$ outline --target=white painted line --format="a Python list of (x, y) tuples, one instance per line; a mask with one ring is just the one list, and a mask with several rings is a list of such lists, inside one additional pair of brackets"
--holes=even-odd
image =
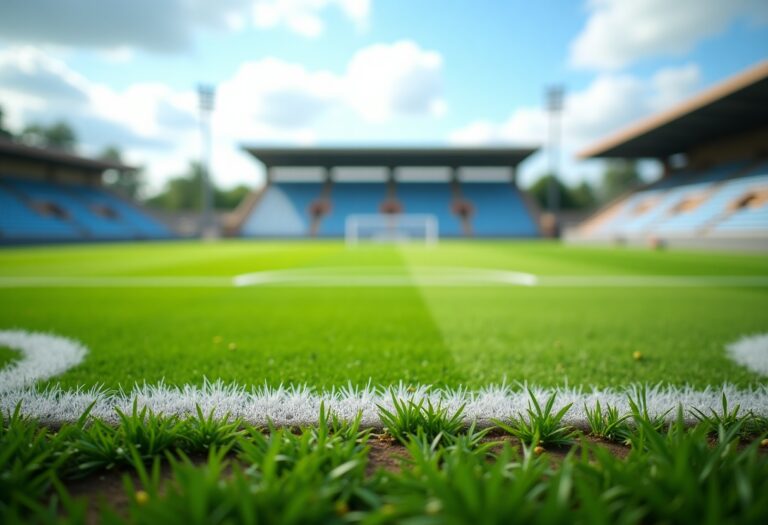
[(0, 393), (12, 391), (29, 386), (34, 385), (37, 381), (47, 379), (61, 374), (80, 363), (85, 357), (87, 350), (83, 345), (76, 341), (63, 337), (42, 333), (29, 332), (21, 330), (5, 330), (0, 332), (0, 345), (17, 350), (22, 354), (21, 360), (12, 362), (0, 371)]
[(131, 288), (136, 287), (165, 288), (220, 287), (231, 287), (232, 283), (230, 277), (200, 276), (142, 276), (138, 277), (126, 276), (96, 277), (64, 276), (55, 277), (31, 276), (6, 277), (0, 277), (0, 288), (36, 288), (59, 287), (90, 288)]
[(239, 275), (233, 278), (233, 284), (238, 287), (272, 285), (310, 287), (385, 287), (403, 286), (448, 287), (512, 285), (519, 286), (535, 286), (538, 278), (532, 274), (504, 270), (458, 267), (314, 267), (307, 268), (257, 272)]
[(538, 286), (551, 287), (764, 287), (768, 286), (768, 276), (694, 276), (630, 275), (620, 275), (568, 276), (538, 276)]
[(0, 288), (45, 288), (60, 287), (83, 288), (164, 288), (280, 286), (309, 287), (471, 287), (508, 285), (515, 286), (562, 287), (588, 287), (592, 288), (615, 287), (627, 288), (638, 287), (768, 287), (768, 276), (660, 276), (646, 275), (578, 276), (536, 275), (528, 273), (495, 269), (442, 267), (329, 267), (262, 271), (238, 275), (233, 277), (203, 276), (118, 276), (101, 277), (61, 276), (56, 277), (36, 276), (0, 277)]
[(744, 337), (726, 347), (728, 354), (734, 361), (743, 366), (756, 373), (764, 376), (768, 376), (768, 334), (758, 334)]
[[(62, 373), (83, 360), (88, 350), (76, 341), (54, 335), (13, 330), (0, 332), (0, 344), (20, 350), (23, 355), (22, 361), (6, 366), (0, 373), (0, 412), (9, 413), (20, 403), (23, 413), (51, 425), (77, 420), (93, 402), (92, 416), (112, 422), (116, 420), (115, 408), (130, 410), (133, 401), (160, 414), (179, 416), (194, 415), (197, 407), (222, 417), (227, 413), (253, 424), (263, 425), (270, 421), (280, 425), (309, 424), (315, 423), (321, 402), (343, 419), (353, 419), (360, 411), (364, 425), (379, 426), (378, 405), (392, 409), (392, 394), (400, 399), (429, 400), (454, 412), (464, 405), (465, 420), (486, 424), (495, 418), (503, 419), (525, 412), (530, 397), (523, 387), (513, 388), (507, 385), (494, 385), (475, 391), (464, 389), (437, 389), (422, 385), (410, 386), (403, 384), (385, 387), (348, 387), (317, 391), (307, 386), (279, 387), (250, 387), (206, 381), (202, 386), (137, 385), (129, 392), (107, 391), (99, 388), (66, 390), (57, 387), (39, 390), (30, 385)], [(646, 386), (649, 414), (659, 415), (673, 409), (668, 418), (675, 417), (674, 409), (681, 406), (689, 420), (691, 407), (706, 412), (720, 409), (721, 396), (724, 392), (732, 406), (740, 405), (743, 412), (768, 417), (768, 385), (759, 385), (744, 389), (726, 383), (723, 387), (698, 390), (691, 387)], [(599, 400), (603, 405), (613, 405), (625, 412), (629, 410), (627, 397), (636, 398), (641, 386), (632, 385), (621, 388), (598, 389), (562, 387), (553, 389), (533, 388), (534, 395), (541, 401), (553, 393), (557, 394), (556, 409), (573, 402), (565, 421), (576, 426), (586, 426), (585, 404), (591, 407)]]
[[(341, 418), (349, 420), (361, 412), (363, 425), (381, 427), (377, 404), (392, 410), (392, 394), (400, 399), (429, 400), (453, 412), (464, 406), (464, 419), (488, 425), (492, 419), (505, 419), (525, 412), (529, 401), (528, 393), (522, 388), (514, 389), (504, 385), (495, 385), (476, 391), (461, 389), (432, 389), (426, 386), (409, 387), (403, 384), (382, 388), (361, 388), (349, 387), (318, 392), (306, 386), (286, 387), (247, 387), (214, 382), (201, 386), (187, 385), (175, 387), (162, 384), (137, 386), (129, 392), (112, 392), (101, 390), (64, 390), (55, 388), (39, 391), (31, 388), (0, 393), (0, 410), (10, 413), (21, 401), (22, 412), (51, 425), (77, 420), (93, 402), (92, 416), (107, 421), (116, 421), (115, 407), (128, 412), (136, 399), (137, 405), (167, 416), (194, 416), (197, 405), (206, 413), (212, 412), (218, 417), (239, 417), (251, 424), (263, 425), (271, 421), (280, 426), (316, 423), (321, 402)], [(725, 393), (731, 406), (740, 405), (742, 413), (752, 412), (760, 416), (768, 416), (768, 384), (745, 389), (727, 384), (720, 387), (699, 390), (689, 387), (647, 386), (648, 411), (652, 415), (661, 415), (672, 409), (666, 416), (669, 421), (675, 417), (677, 407), (682, 407), (687, 421), (694, 422), (689, 411), (692, 407), (705, 412), (721, 410), (721, 394)], [(628, 396), (636, 397), (640, 387), (634, 385), (623, 388), (594, 390), (562, 387), (554, 389), (534, 388), (534, 394), (542, 402), (553, 393), (557, 393), (556, 410), (569, 403), (574, 403), (563, 421), (577, 427), (587, 427), (587, 421), (584, 406), (593, 407), (598, 399), (603, 406), (613, 405), (623, 412), (629, 412)]]

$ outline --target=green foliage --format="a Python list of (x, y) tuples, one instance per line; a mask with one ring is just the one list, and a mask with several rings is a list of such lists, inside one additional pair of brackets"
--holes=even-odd
[[(136, 467), (137, 458), (140, 463), (149, 461), (172, 449), (181, 443), (181, 432), (183, 423), (176, 418), (157, 415), (145, 407), (138, 409), (137, 400), (134, 400), (131, 413), (126, 413), (116, 408), (119, 423), (114, 427), (97, 419), (89, 425), (83, 427), (76, 442), (77, 456), (76, 470), (80, 476), (99, 470), (110, 470), (119, 465), (131, 465)], [(192, 437), (187, 439), (195, 439), (196, 424), (187, 422), (186, 429), (192, 429)]]
[(733, 410), (729, 410), (728, 401), (724, 392), (722, 395), (722, 411), (718, 412), (714, 410), (710, 410), (710, 415), (696, 408), (691, 409), (691, 413), (710, 434), (718, 433), (720, 429), (730, 430), (737, 427), (746, 430), (745, 423), (750, 419), (749, 414), (739, 415), (740, 405), (736, 405)]
[[(108, 170), (104, 175), (102, 180), (104, 185), (115, 190), (121, 194), (136, 199), (140, 197), (144, 186), (144, 177), (142, 167), (135, 169)], [(99, 156), (100, 159), (119, 164), (124, 164), (123, 156), (121, 151), (118, 146), (111, 145), (104, 148)]]
[(627, 422), (631, 416), (630, 414), (621, 415), (617, 407), (608, 405), (603, 409), (599, 400), (595, 403), (595, 407), (591, 409), (586, 405), (584, 407), (591, 434), (597, 437), (615, 441), (625, 442), (628, 439), (630, 432)]
[[(569, 186), (565, 184), (558, 178), (556, 182), (559, 193), (559, 204), (561, 209), (568, 210), (584, 210), (592, 208), (597, 204), (597, 199), (595, 195), (595, 191), (587, 181), (583, 181), (573, 186)], [(539, 205), (543, 209), (548, 209), (548, 197), (549, 187), (552, 177), (550, 174), (545, 174), (535, 181), (527, 191)]]
[(5, 118), (5, 112), (2, 106), (0, 106), (0, 140), (12, 140), (14, 137), (13, 133), (6, 127)]
[(189, 452), (201, 452), (213, 447), (220, 449), (228, 449), (233, 446), (236, 440), (244, 434), (242, 419), (230, 420), (228, 413), (222, 417), (215, 417), (213, 408), (206, 417), (198, 404), (195, 416), (182, 420), (177, 430), (180, 437), (180, 447)]
[(234, 210), (249, 193), (254, 190), (244, 185), (239, 185), (229, 189), (214, 188), (214, 208), (220, 210)]
[[(160, 523), (407, 523), (444, 524), (480, 523), (623, 524), (656, 523), (765, 523), (768, 513), (768, 456), (758, 450), (762, 436), (747, 445), (740, 441), (751, 416), (721, 419), (713, 440), (710, 422), (703, 420), (693, 427), (686, 426), (681, 409), (672, 424), (659, 427), (652, 418), (643, 417), (641, 392), (636, 396), (635, 443), (626, 458), (617, 457), (604, 447), (584, 441), (557, 462), (523, 444), (523, 454), (515, 447), (486, 440), (488, 430), (478, 431), (473, 424), (464, 433), (428, 436), (422, 427), (409, 437), (398, 470), (370, 470), (369, 430), (360, 429), (360, 416), (349, 422), (342, 422), (322, 406), (317, 425), (294, 431), (272, 427), (236, 432), (224, 418), (213, 428), (215, 418), (198, 410), (197, 417), (176, 422), (182, 443), (199, 442), (183, 434), (199, 434), (201, 427), (223, 438), (224, 447), (210, 441), (206, 459), (192, 461), (184, 452), (160, 447), (158, 426), (149, 412), (136, 409), (123, 414), (114, 434), (132, 437), (126, 444), (123, 483), (128, 504), (101, 504), (101, 520), (105, 523), (155, 524)], [(87, 518), (85, 502), (72, 499), (61, 479), (78, 474), (69, 469), (81, 453), (77, 446), (83, 432), (96, 427), (95, 421), (86, 426), (87, 411), (79, 421), (53, 432), (21, 416), (18, 407), (0, 426), (0, 523), (82, 523)], [(540, 416), (553, 412), (551, 401), (538, 409), (532, 399), (531, 410)], [(151, 459), (145, 453), (146, 447), (155, 447)], [(598, 405), (591, 413), (607, 414)], [(138, 431), (142, 423), (155, 430)]]
[(556, 400), (556, 393), (551, 394), (542, 408), (533, 392), (529, 389), (529, 401), (526, 415), (519, 414), (507, 423), (497, 420), (493, 421), (498, 427), (521, 440), (525, 444), (533, 446), (543, 445), (564, 446), (572, 444), (577, 434), (573, 429), (562, 424), (563, 419), (573, 404), (567, 404), (558, 411), (554, 413), (554, 404)]
[(78, 140), (76, 134), (71, 126), (66, 121), (58, 121), (48, 125), (34, 123), (28, 124), (23, 130), (21, 134), (21, 139), (25, 142), (37, 146), (58, 149), (71, 152), (76, 149)]
[(203, 191), (202, 187), (203, 173), (201, 165), (197, 162), (191, 162), (187, 173), (172, 178), (167, 181), (164, 190), (159, 194), (145, 201), (149, 206), (170, 211), (201, 211), (203, 202)]
[(402, 443), (407, 443), (410, 437), (415, 436), (418, 432), (422, 432), (427, 440), (431, 441), (438, 438), (442, 439), (456, 436), (464, 430), (464, 424), (462, 418), (464, 407), (460, 407), (455, 413), (449, 414), (448, 409), (443, 407), (439, 403), (436, 407), (429, 399), (421, 398), (418, 403), (408, 399), (398, 400), (393, 391), (391, 395), (394, 412), (378, 405), (379, 417), (388, 433), (394, 437)]
[(343, 424), (327, 414), (323, 407), (317, 426), (295, 434), (286, 429), (270, 427), (267, 435), (251, 427), (246, 435), (237, 437), (238, 463), (224, 458), (226, 450), (211, 446), (206, 463), (201, 466), (194, 464), (182, 452), (179, 459), (169, 458), (174, 483), (161, 486), (158, 463), (149, 472), (141, 463), (137, 463), (146, 501), (137, 499), (138, 488), (127, 477), (124, 484), (131, 500), (130, 519), (133, 523), (185, 522), (194, 523), (332, 523), (340, 520), (340, 516), (367, 506), (367, 501), (376, 497), (369, 492), (365, 478), (368, 449), (366, 445), (368, 432), (360, 430), (360, 419)]
[(46, 493), (53, 483), (55, 471), (68, 460), (67, 432), (53, 433), (35, 421), (21, 415), (21, 406), (17, 405), (14, 411), (7, 415), (0, 409), (0, 517), (11, 508), (34, 508), (38, 500)]
[[(202, 209), (203, 189), (202, 190), (203, 172), (202, 166), (197, 162), (191, 162), (186, 173), (174, 177), (167, 181), (165, 186), (161, 193), (150, 198), (146, 201), (148, 205), (160, 209), (171, 211), (198, 211)], [(242, 185), (226, 190), (215, 187), (215, 182), (213, 189), (213, 204), (215, 209), (224, 210), (233, 210), (252, 189)]]
[(651, 416), (648, 409), (647, 396), (647, 386), (641, 385), (637, 390), (634, 397), (628, 395), (628, 401), (631, 413), (631, 418), (635, 425), (637, 431), (629, 433), (628, 442), (632, 443), (633, 447), (640, 448), (644, 447), (645, 437), (645, 429), (650, 428), (657, 432), (661, 432), (666, 425), (667, 416), (674, 410), (670, 408), (665, 412)]
[(602, 177), (601, 186), (599, 192), (601, 198), (605, 201), (610, 200), (638, 186), (641, 182), (635, 161), (620, 159), (611, 159), (606, 162), (606, 167)]

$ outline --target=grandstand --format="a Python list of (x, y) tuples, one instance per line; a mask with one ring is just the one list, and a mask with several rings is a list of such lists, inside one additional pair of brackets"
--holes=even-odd
[(768, 250), (768, 60), (667, 111), (636, 124), (596, 144), (579, 155), (584, 158), (658, 159), (663, 164), (663, 175), (660, 180), (622, 196), (601, 210), (565, 238), (572, 242), (600, 242)]
[(476, 149), (446, 148), (275, 148), (246, 147), (247, 151), (265, 165), (267, 176), (267, 184), (243, 203), (236, 213), (235, 234), (245, 237), (343, 237), (347, 219), (360, 215), (379, 215), (392, 218), (400, 216), (428, 216), (435, 219), (441, 237), (459, 237), (533, 238), (539, 236), (536, 206), (516, 187), (516, 168), (535, 149), (493, 148)]
[(129, 166), (107, 161), (90, 159), (55, 150), (34, 147), (0, 139), (0, 243), (143, 239), (167, 238), (172, 234), (165, 226), (150, 216), (136, 204), (104, 188), (101, 183), (102, 175), (106, 170), (128, 170)]

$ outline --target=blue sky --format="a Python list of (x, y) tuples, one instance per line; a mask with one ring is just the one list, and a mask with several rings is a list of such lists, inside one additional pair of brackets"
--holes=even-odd
[[(213, 175), (221, 185), (261, 183), (261, 168), (238, 149), (242, 143), (322, 144), (511, 144), (542, 145), (546, 141), (545, 87), (557, 83), (567, 87), (563, 135), (563, 177), (570, 182), (599, 175), (601, 163), (575, 160), (574, 153), (591, 142), (635, 120), (667, 107), (768, 57), (768, 2), (752, 0), (610, 0), (529, 2), (490, 0), (222, 0), (216, 3), (190, 0), (68, 0), (13, 0), (0, 4), (0, 101), (13, 128), (34, 120), (46, 122), (65, 117), (78, 130), (84, 153), (93, 153), (112, 143), (120, 145), (130, 162), (144, 166), (152, 190), (198, 155), (195, 87), (200, 81), (218, 85), (214, 129)], [(523, 182), (530, 182), (547, 169), (543, 151), (522, 165)]]

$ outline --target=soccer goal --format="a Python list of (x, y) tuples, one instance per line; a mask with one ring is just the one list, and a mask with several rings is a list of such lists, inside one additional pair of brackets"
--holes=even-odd
[(427, 245), (436, 245), (438, 238), (438, 221), (435, 216), (426, 214), (354, 214), (347, 217), (345, 223), (345, 238), (347, 245), (356, 245), (362, 242), (377, 242), (388, 243), (411, 242), (423, 242)]

